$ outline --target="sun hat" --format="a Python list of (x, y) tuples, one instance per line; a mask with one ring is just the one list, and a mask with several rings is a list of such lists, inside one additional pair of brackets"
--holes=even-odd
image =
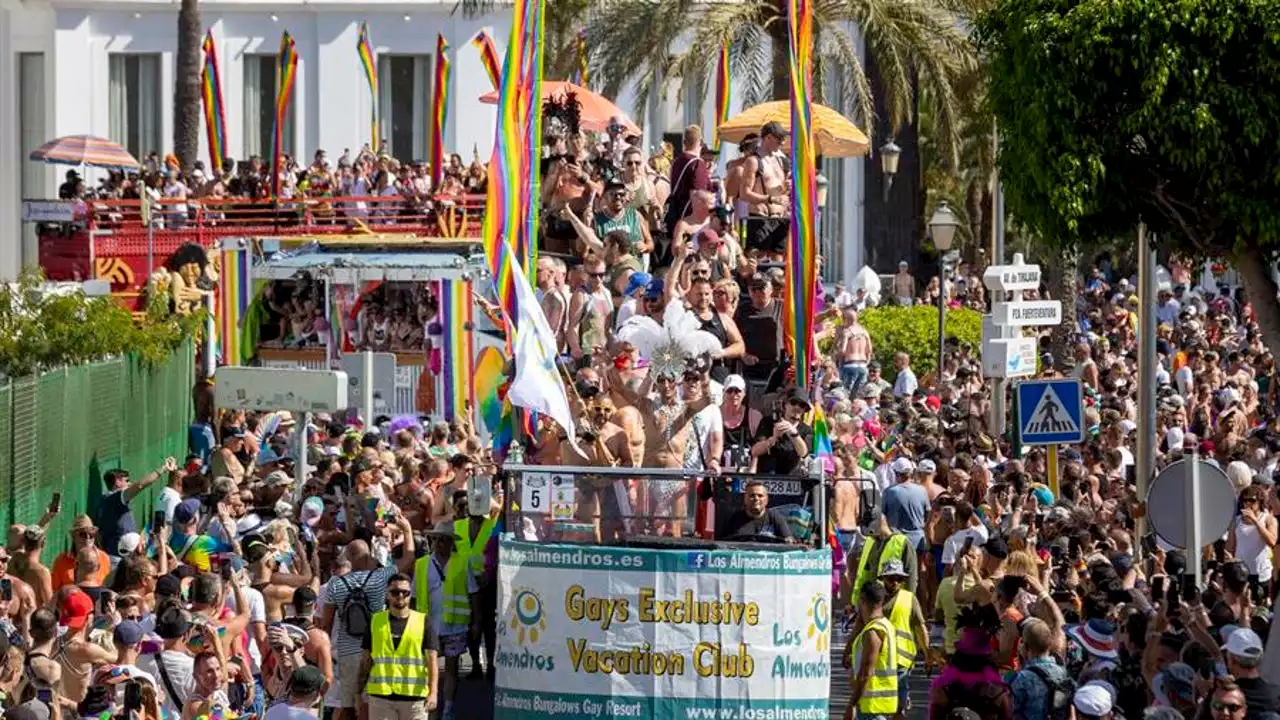
[(1069, 634), (1077, 641), (1087, 653), (1096, 657), (1106, 659), (1118, 659), (1115, 636), (1116, 628), (1113, 622), (1095, 618), (1082, 625), (1069, 630)]

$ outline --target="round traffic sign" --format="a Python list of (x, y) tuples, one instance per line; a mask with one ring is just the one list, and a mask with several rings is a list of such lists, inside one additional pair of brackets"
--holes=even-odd
[(1150, 486), (1146, 500), (1148, 516), (1156, 533), (1167, 542), (1179, 548), (1186, 548), (1188, 541), (1188, 522), (1190, 510), (1187, 506), (1187, 484), (1191, 482), (1192, 462), (1198, 463), (1199, 488), (1197, 505), (1199, 512), (1199, 533), (1202, 543), (1206, 545), (1215, 542), (1229, 529), (1236, 512), (1236, 495), (1228, 477), (1220, 467), (1202, 460), (1184, 460), (1173, 462), (1159, 473)]

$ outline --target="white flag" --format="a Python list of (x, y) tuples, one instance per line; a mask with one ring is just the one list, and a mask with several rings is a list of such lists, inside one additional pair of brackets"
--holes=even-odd
[(536, 411), (554, 419), (566, 433), (571, 443), (576, 446), (575, 429), (565, 387), (560, 372), (556, 366), (557, 346), (556, 338), (528, 280), (505, 240), (502, 247), (514, 269), (514, 287), (517, 304), (515, 328), (514, 357), (517, 374), (506, 395), (513, 405)]

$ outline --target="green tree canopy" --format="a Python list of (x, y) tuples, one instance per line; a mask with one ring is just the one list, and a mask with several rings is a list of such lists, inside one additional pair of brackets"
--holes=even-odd
[(987, 56), (991, 74), (988, 100), (1001, 130), (999, 166), (1011, 211), (1050, 242), (1069, 247), (1096, 238), (1130, 236), (1140, 219), (1158, 234), (1160, 245), (1195, 256), (1229, 257), (1243, 274), (1269, 348), (1280, 352), (1280, 306), (1268, 271), (1280, 248), (1280, 20), (1280, 4), (1274, 0), (1000, 0), (977, 21), (978, 46)]

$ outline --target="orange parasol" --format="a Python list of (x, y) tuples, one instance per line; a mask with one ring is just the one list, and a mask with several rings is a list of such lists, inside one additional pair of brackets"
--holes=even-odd
[[(640, 134), (641, 130), (627, 115), (611, 101), (604, 96), (572, 83), (564, 81), (543, 81), (542, 86), (542, 99), (544, 103), (553, 97), (562, 97), (568, 92), (574, 93), (581, 107), (581, 128), (591, 132), (606, 132), (611, 120), (616, 118), (628, 133)], [(480, 102), (487, 104), (498, 104), (498, 91), (491, 91), (480, 96)]]

